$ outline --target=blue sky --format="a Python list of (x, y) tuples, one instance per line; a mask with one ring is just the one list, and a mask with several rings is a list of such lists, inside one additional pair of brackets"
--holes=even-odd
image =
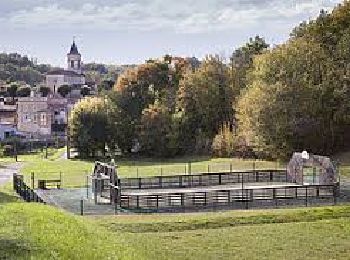
[(258, 34), (264, 37), (269, 43), (278, 44), (286, 40), (292, 28), (302, 21), (316, 17), (321, 9), (329, 10), (342, 1), (337, 0), (159, 0), (58, 0), (0, 0), (0, 51), (11, 52), (16, 51), (29, 56), (38, 58), (38, 62), (64, 66), (65, 62), (65, 57), (74, 35), (85, 63), (94, 61), (115, 64), (139, 63), (151, 57), (159, 57), (166, 53), (183, 56), (195, 56), (201, 58), (210, 53), (214, 53), (228, 57), (232, 50), (244, 43), (251, 37)]

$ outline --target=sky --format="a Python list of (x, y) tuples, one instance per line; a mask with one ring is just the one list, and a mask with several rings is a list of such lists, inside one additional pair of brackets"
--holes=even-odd
[(227, 58), (233, 50), (248, 41), (249, 37), (259, 35), (272, 45), (281, 43), (287, 39), (292, 29), (302, 21), (316, 18), (321, 9), (330, 10), (343, 0), (127, 0), (0, 0), (0, 52), (18, 52), (27, 56), (37, 58), (39, 63), (47, 63), (57, 66), (64, 66), (67, 53), (74, 36), (84, 63), (97, 62), (112, 64), (122, 64), (143, 63), (146, 59), (160, 57), (167, 53), (175, 56), (194, 56), (201, 58), (208, 54), (218, 54)]

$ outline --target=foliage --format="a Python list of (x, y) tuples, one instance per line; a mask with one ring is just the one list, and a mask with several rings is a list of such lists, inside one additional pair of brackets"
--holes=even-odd
[(240, 132), (245, 135), (249, 143), (257, 151), (263, 151), (267, 155), (275, 157), (287, 157), (295, 150), (306, 150), (316, 153), (327, 154), (335, 152), (337, 148), (341, 147), (345, 137), (343, 133), (350, 123), (347, 116), (350, 112), (347, 105), (344, 107), (338, 104), (347, 104), (348, 94), (344, 86), (335, 81), (335, 74), (337, 70), (322, 46), (316, 42), (300, 38), (289, 42), (276, 48), (269, 53), (263, 54), (255, 60), (252, 82), (248, 89), (243, 92), (238, 103), (238, 117), (240, 124)]
[(257, 35), (254, 39), (250, 38), (248, 42), (244, 45), (233, 52), (230, 58), (230, 62), (231, 72), (232, 78), (231, 78), (234, 91), (237, 94), (246, 87), (248, 81), (247, 77), (248, 71), (252, 68), (253, 64), (253, 58), (256, 56), (261, 54), (265, 52), (269, 46), (264, 39)]
[(29, 87), (21, 87), (17, 90), (16, 95), (18, 97), (29, 97), (31, 92), (31, 88)]
[(81, 88), (81, 95), (84, 97), (90, 94), (90, 88), (85, 86)]
[(44, 79), (44, 75), (50, 68), (49, 66), (44, 64), (38, 65), (33, 62), (33, 61), (28, 59), (28, 57), (15, 53), (5, 54), (7, 53), (0, 53), (0, 80), (9, 81), (23, 81), (28, 84), (33, 85), (40, 82)]
[(78, 150), (81, 157), (92, 157), (97, 156), (98, 151), (103, 154), (105, 153), (105, 145), (109, 142), (110, 138), (108, 129), (107, 110), (107, 106), (106, 101), (101, 98), (95, 97), (90, 98), (86, 98), (84, 99), (74, 106), (70, 116), (70, 132), (71, 140), (73, 144)]
[(142, 152), (148, 155), (158, 157), (165, 157), (174, 156), (177, 152), (178, 149), (177, 144), (178, 143), (177, 138), (178, 138), (177, 133), (173, 126), (173, 119), (171, 114), (169, 110), (166, 106), (156, 103), (143, 110), (142, 115), (140, 129), (140, 141)]
[(197, 149), (202, 150), (208, 150), (212, 139), (217, 132), (220, 126), (224, 122), (232, 122), (233, 112), (232, 107), (233, 93), (229, 83), (229, 73), (228, 69), (218, 57), (210, 56), (204, 60), (199, 68), (195, 72), (188, 71), (180, 82), (177, 100), (177, 109), (181, 115), (181, 124), (180, 135), (182, 140), (188, 145), (188, 149), (197, 145)]
[(230, 124), (225, 122), (219, 130), (218, 134), (214, 137), (212, 145), (212, 152), (214, 156), (221, 157), (231, 157), (235, 155), (238, 149), (239, 143), (239, 138), (235, 134), (230, 128)]
[(7, 88), (7, 92), (9, 96), (13, 98), (16, 97), (17, 91), (19, 87), (20, 86), (16, 83), (13, 83)]
[(57, 91), (62, 97), (66, 97), (71, 91), (71, 87), (68, 85), (60, 85), (62, 86), (58, 87)]
[(50, 92), (50, 88), (45, 86), (40, 86), (39, 91), (43, 97), (47, 97)]

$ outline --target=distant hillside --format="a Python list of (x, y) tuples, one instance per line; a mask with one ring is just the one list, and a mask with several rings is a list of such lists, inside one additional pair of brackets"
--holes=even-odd
[(37, 84), (44, 80), (44, 76), (46, 72), (50, 70), (50, 65), (42, 64), (36, 64), (26, 56), (23, 56), (17, 53), (12, 53), (8, 54), (4, 53), (0, 53), (0, 80), (9, 82), (16, 81), (23, 81), (31, 85)]
[(86, 63), (88, 64), (84, 64), (84, 74), (85, 74), (88, 81), (92, 81), (99, 85), (103, 82), (113, 82), (110, 84), (114, 85), (114, 82), (116, 82), (119, 75), (120, 75), (127, 69), (136, 67), (136, 65), (109, 65), (98, 63)]

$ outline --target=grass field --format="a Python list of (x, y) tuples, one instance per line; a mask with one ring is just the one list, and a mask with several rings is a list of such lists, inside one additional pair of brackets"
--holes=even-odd
[[(208, 172), (212, 172), (248, 169), (273, 169), (283, 167), (283, 164), (274, 162), (258, 160), (254, 162), (254, 160), (232, 159), (221, 158), (215, 159), (204, 157), (191, 158), (190, 156), (183, 158), (171, 159), (164, 161), (160, 161), (148, 159), (128, 160), (124, 160), (116, 161), (118, 174), (122, 177), (138, 177), (159, 175), (190, 174)], [(33, 157), (30, 161), (28, 157), (23, 160), (25, 164), (22, 171), (26, 178), (26, 182), (30, 183), (29, 178), (33, 171), (36, 179), (41, 179), (58, 178), (62, 172), (64, 187), (75, 187), (85, 185), (86, 181), (86, 176), (91, 173), (93, 166), (93, 162), (89, 161), (75, 160), (64, 160), (60, 159), (52, 160), (53, 159), (44, 160)]]
[[(234, 158), (220, 158), (198, 157), (183, 157), (181, 158), (169, 159), (165, 160), (143, 159), (128, 160), (124, 159), (116, 161), (119, 176), (124, 177), (138, 177), (159, 175), (190, 174), (208, 172), (212, 172), (249, 169), (283, 169), (286, 163), (280, 162), (257, 160), (246, 160)], [(73, 187), (84, 186), (86, 183), (86, 176), (91, 173), (93, 166), (93, 161), (73, 160), (68, 160), (60, 159), (65, 151), (65, 147), (59, 150), (49, 149), (48, 159), (44, 159), (44, 153), (28, 155), (19, 155), (19, 161), (24, 162), (24, 166), (22, 172), (25, 176), (26, 183), (30, 183), (30, 176), (33, 171), (36, 179), (43, 179), (58, 178), (62, 172), (64, 187)], [(343, 177), (350, 177), (350, 165), (348, 157), (350, 156), (347, 152), (336, 157), (342, 162), (341, 169), (341, 173)], [(12, 162), (14, 162), (14, 158), (0, 158), (0, 165)]]

